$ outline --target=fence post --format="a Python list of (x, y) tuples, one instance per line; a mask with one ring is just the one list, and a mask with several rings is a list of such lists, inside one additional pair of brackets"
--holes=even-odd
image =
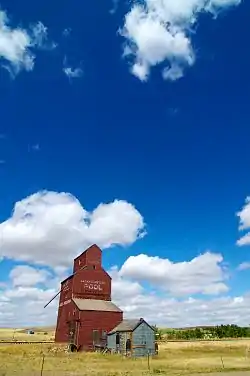
[(150, 370), (150, 352), (148, 349), (147, 360), (148, 366), (148, 370)]
[(224, 364), (222, 356), (221, 357), (222, 368), (224, 369)]
[(44, 363), (45, 359), (45, 355), (43, 352), (42, 357), (41, 369), (40, 376), (43, 376)]
[(246, 346), (245, 354), (245, 358), (247, 361), (249, 350), (249, 346)]

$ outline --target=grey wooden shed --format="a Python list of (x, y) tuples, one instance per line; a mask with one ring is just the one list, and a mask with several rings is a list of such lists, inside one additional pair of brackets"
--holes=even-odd
[(150, 355), (155, 355), (155, 332), (154, 328), (147, 323), (143, 318), (135, 320), (124, 320), (117, 326), (113, 330), (108, 333), (107, 338), (107, 346), (112, 352), (116, 352), (129, 355), (136, 357), (140, 357)]

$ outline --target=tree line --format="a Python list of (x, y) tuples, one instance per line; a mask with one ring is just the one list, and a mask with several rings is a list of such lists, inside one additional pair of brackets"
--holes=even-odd
[(174, 329), (161, 329), (154, 325), (156, 339), (161, 340), (165, 339), (168, 340), (196, 340), (194, 339), (200, 340), (204, 339), (205, 340), (213, 339), (234, 338), (246, 338), (250, 337), (250, 327), (240, 327), (236, 325), (232, 324), (233, 325), (220, 325), (212, 327), (206, 328), (202, 328), (198, 327), (190, 329), (180, 329), (182, 330)]

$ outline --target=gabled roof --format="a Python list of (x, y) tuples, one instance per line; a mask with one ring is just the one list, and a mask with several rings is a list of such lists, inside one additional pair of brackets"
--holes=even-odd
[[(98, 248), (101, 252), (102, 254), (102, 251), (98, 245), (96, 244), (92, 244), (92, 245), (88, 247), (88, 248), (75, 258), (74, 257), (74, 261), (78, 259), (80, 257), (85, 253), (89, 251), (92, 247), (94, 247)], [(61, 284), (65, 283), (67, 280), (71, 279), (74, 275), (83, 270), (87, 269), (87, 265), (84, 266), (76, 271), (77, 272), (73, 273), (62, 281)], [(102, 268), (104, 267), (101, 267), (102, 271), (112, 280), (111, 276), (106, 272), (107, 271)]]
[(96, 244), (95, 243), (91, 245), (81, 253), (81, 254), (74, 258), (74, 261), (78, 259), (80, 257), (85, 253), (86, 253), (92, 248), (98, 248), (102, 254), (102, 251), (100, 247)]
[(135, 319), (127, 320), (129, 319), (124, 319), (121, 323), (116, 326), (113, 330), (108, 333), (111, 334), (116, 332), (133, 331), (134, 329), (138, 324), (139, 319)]
[(118, 332), (131, 332), (135, 330), (142, 322), (146, 323), (153, 331), (155, 329), (149, 325), (143, 318), (139, 318), (141, 319), (125, 319), (112, 330), (107, 334), (112, 334)]
[(74, 298), (71, 300), (75, 303), (79, 310), (84, 311), (94, 311), (113, 312), (122, 312), (122, 310), (115, 305), (115, 304), (110, 301), (91, 299), (84, 299)]

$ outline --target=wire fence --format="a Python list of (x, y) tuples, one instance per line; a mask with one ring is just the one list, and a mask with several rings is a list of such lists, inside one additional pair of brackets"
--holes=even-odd
[[(97, 375), (101, 376), (116, 375), (129, 375), (131, 370), (131, 362), (126, 362), (125, 357), (119, 356), (106, 356), (99, 353), (69, 353), (65, 350), (61, 352), (55, 352), (54, 354), (40, 352), (42, 353), (34, 355), (26, 353), (20, 354), (9, 354), (4, 357), (0, 354), (0, 376), (11, 376), (15, 375), (22, 376), (74, 376), (72, 375), (81, 376), (89, 375), (92, 376)], [(139, 360), (136, 365), (144, 371), (150, 370), (150, 358), (149, 356)]]
[(50, 352), (41, 351), (40, 353), (32, 354), (24, 349), (18, 354), (2, 353), (0, 350), (0, 376), (69, 376), (123, 376), (161, 374), (183, 373), (183, 372), (192, 374), (204, 372), (239, 371), (250, 371), (250, 353), (248, 347), (237, 349), (232, 346), (232, 348), (207, 351), (201, 350), (175, 351), (159, 351), (159, 355), (154, 357), (149, 356), (142, 358), (133, 359), (124, 357), (117, 355), (105, 355), (89, 353), (68, 353), (65, 348), (53, 353), (53, 347)]

